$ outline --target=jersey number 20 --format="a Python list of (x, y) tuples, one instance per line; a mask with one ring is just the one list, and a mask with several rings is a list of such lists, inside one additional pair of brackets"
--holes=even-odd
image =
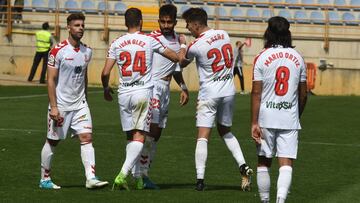
[(290, 76), (290, 72), (287, 66), (281, 66), (277, 69), (276, 74), (276, 78), (275, 91), (276, 95), (280, 96), (284, 96), (287, 93), (288, 89), (288, 81)]
[(222, 46), (221, 51), (219, 49), (215, 48), (212, 49), (208, 51), (207, 55), (208, 59), (215, 57), (214, 61), (212, 63), (212, 67), (213, 73), (215, 73), (222, 70), (224, 67), (224, 65), (218, 65), (222, 58), (224, 58), (225, 64), (225, 65), (227, 68), (231, 68), (232, 65), (233, 55), (232, 49), (230, 44), (226, 44)]
[(128, 52), (121, 52), (119, 58), (120, 61), (125, 61), (121, 68), (122, 76), (126, 77), (131, 76), (132, 76), (132, 72), (138, 72), (141, 74), (139, 75), (144, 75), (146, 71), (145, 56), (145, 51), (137, 51), (135, 55), (134, 61), (133, 64), (133, 70), (126, 70), (131, 64), (132, 59), (131, 58), (131, 54)]

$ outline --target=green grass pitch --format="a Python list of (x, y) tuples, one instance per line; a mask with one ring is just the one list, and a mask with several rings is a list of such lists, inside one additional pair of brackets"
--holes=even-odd
[[(78, 140), (69, 138), (59, 144), (53, 160), (52, 179), (63, 188), (58, 191), (45, 191), (38, 188), (40, 173), (40, 152), (45, 139), (47, 104), (46, 87), (10, 87), (0, 86), (0, 202), (165, 202), (259, 202), (256, 183), (256, 176), (253, 177), (253, 190), (249, 192), (240, 192), (240, 175), (232, 156), (214, 129), (209, 144), (209, 150), (205, 180), (208, 189), (204, 192), (194, 192), (195, 174), (194, 152), (196, 141), (195, 115), (196, 93), (191, 93), (191, 100), (186, 107), (178, 107), (178, 92), (172, 92), (168, 124), (158, 145), (158, 151), (150, 172), (152, 179), (162, 188), (157, 191), (111, 191), (111, 186), (98, 190), (91, 191), (84, 188), (85, 181)], [(298, 158), (295, 163), (291, 191), (288, 197), (288, 202), (360, 202), (360, 126), (360, 97), (310, 96), (302, 120)], [(90, 88), (89, 101), (94, 127), (94, 145), (96, 153), (96, 167), (98, 176), (112, 183), (123, 162), (125, 155), (125, 135), (121, 130), (117, 99), (110, 103), (103, 100), (101, 88)], [(233, 132), (239, 140), (247, 162), (255, 169), (257, 160), (255, 146), (250, 137), (250, 96), (237, 95), (233, 123)], [(274, 160), (271, 172), (271, 199), (273, 203), (276, 195), (277, 162)]]

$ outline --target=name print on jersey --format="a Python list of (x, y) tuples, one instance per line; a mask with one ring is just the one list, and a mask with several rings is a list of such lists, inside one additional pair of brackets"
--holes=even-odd
[(291, 53), (283, 52), (285, 53), (281, 52), (279, 52), (277, 53), (271, 54), (265, 62), (264, 65), (268, 67), (269, 67), (270, 64), (274, 61), (278, 59), (283, 58), (289, 59), (289, 60), (294, 62), (295, 66), (298, 68), (300, 67), (300, 63), (298, 59), (293, 55)]
[(129, 40), (125, 40), (121, 42), (120, 41), (119, 47), (122, 48), (128, 45), (134, 44), (132, 45), (137, 45), (144, 48), (144, 47), (146, 44), (146, 43), (140, 40), (134, 39), (127, 39)]
[(224, 34), (219, 34), (215, 35), (211, 37), (209, 37), (211, 38), (205, 41), (210, 45), (214, 42), (218, 40), (224, 40)]

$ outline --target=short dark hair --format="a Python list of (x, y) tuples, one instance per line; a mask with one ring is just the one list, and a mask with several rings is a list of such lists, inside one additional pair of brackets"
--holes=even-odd
[(208, 17), (206, 11), (204, 9), (200, 8), (189, 8), (189, 9), (185, 11), (182, 15), (182, 18), (187, 22), (197, 22), (202, 25), (206, 25), (207, 27), (207, 21)]
[(159, 10), (159, 18), (163, 16), (169, 16), (173, 19), (175, 20), (177, 15), (177, 10), (176, 6), (175, 6), (172, 4), (166, 4), (162, 6), (161, 6)]
[(125, 24), (128, 28), (133, 27), (139, 26), (142, 19), (142, 13), (140, 9), (136, 8), (130, 8), (126, 10), (125, 15)]
[(44, 30), (48, 30), (49, 28), (49, 23), (48, 22), (44, 22), (42, 25), (42, 29)]
[(85, 21), (85, 17), (84, 14), (80, 13), (74, 13), (70, 14), (67, 18), (67, 25), (69, 25), (71, 21), (76, 20), (81, 20)]
[(291, 33), (289, 29), (290, 28), (290, 24), (286, 18), (279, 16), (273, 16), (275, 17), (271, 17), (268, 21), (268, 26), (265, 32), (263, 37), (264, 39), (264, 48), (268, 48), (273, 47), (277, 45), (280, 45), (286, 48), (290, 47), (293, 48), (292, 43)]

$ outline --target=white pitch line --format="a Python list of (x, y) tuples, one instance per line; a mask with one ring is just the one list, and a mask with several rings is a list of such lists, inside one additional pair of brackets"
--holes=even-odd
[[(335, 146), (357, 147), (360, 147), (360, 144), (355, 144), (337, 143), (333, 143), (315, 142), (311, 142), (301, 141), (299, 142), (303, 144), (316, 145)], [(0, 134), (2, 130), (3, 131), (6, 131), (11, 132), (9, 131), (16, 132), (26, 132), (29, 134), (31, 134), (33, 132), (44, 132), (44, 130), (32, 129), (18, 129), (4, 128), (0, 128)], [(186, 137), (170, 136), (166, 135), (162, 137), (162, 139), (166, 138), (171, 139), (196, 139), (193, 137)], [(117, 132), (111, 133), (104, 133), (98, 132), (94, 134), (107, 135), (122, 135), (122, 132), (116, 133)], [(245, 140), (240, 140), (243, 141)], [(0, 136), (1, 138), (1, 134)]]
[[(36, 94), (34, 95), (26, 95), (14, 96), (0, 97), (0, 100), (13, 99), (17, 99), (30, 98), (41, 97), (48, 96), (48, 94)], [(101, 93), (104, 91), (90, 91), (92, 92), (88, 92), (88, 94), (98, 93), (102, 92)]]

